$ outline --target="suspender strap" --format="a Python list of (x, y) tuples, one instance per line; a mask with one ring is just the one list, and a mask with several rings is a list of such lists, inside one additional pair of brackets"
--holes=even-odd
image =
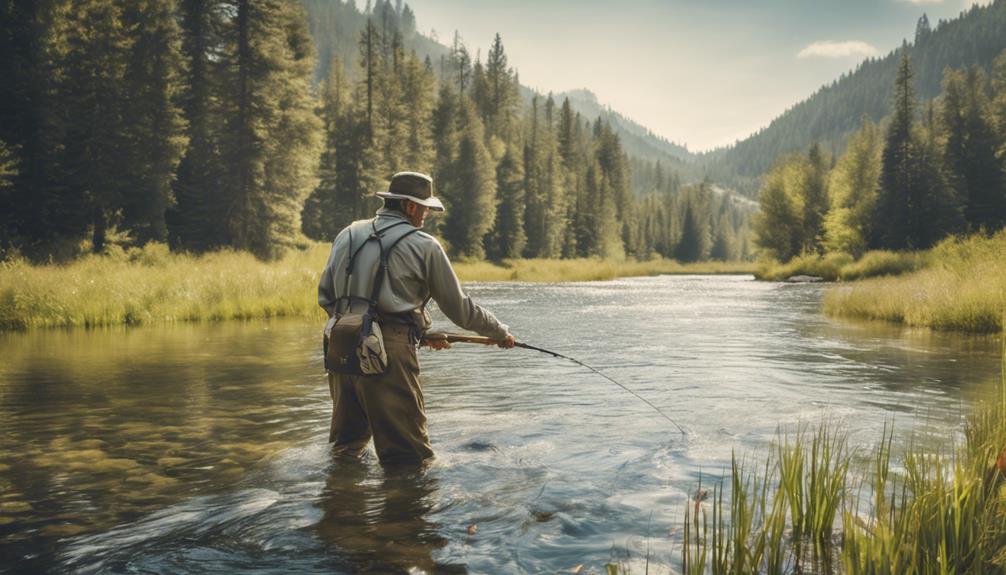
[[(354, 251), (353, 244), (352, 230), (348, 231), (348, 244), (350, 256), (347, 261), (344, 294), (337, 299), (337, 304), (343, 301), (351, 302), (355, 300), (368, 302), (372, 310), (376, 312), (377, 302), (384, 278), (388, 273), (388, 260), (390, 253), (395, 246), (406, 237), (420, 230), (416, 228), (410, 229), (396, 239), (386, 250), (381, 240), (390, 229), (403, 224), (412, 224), (402, 220), (395, 222), (380, 229), (376, 228), (376, 218), (371, 223), (372, 232)], [(377, 241), (380, 252), (380, 262), (374, 280), (372, 292), (370, 298), (350, 294), (350, 279), (355, 267), (355, 261), (360, 252), (371, 239)]]
[[(385, 250), (382, 248), (380, 264), (375, 277), (371, 297), (371, 309), (376, 311), (380, 290), (383, 284), (384, 277), (388, 275), (388, 260), (391, 252), (397, 244), (410, 235), (419, 231), (418, 227), (409, 230), (399, 237)], [(380, 239), (378, 239), (379, 244), (380, 246)]]

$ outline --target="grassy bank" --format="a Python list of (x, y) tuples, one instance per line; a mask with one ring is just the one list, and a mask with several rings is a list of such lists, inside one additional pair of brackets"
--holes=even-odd
[[(318, 243), (303, 251), (290, 252), (282, 261), (262, 262), (245, 253), (224, 251), (198, 256), (171, 253), (161, 244), (108, 256), (88, 256), (67, 265), (32, 265), (21, 259), (0, 263), (0, 329), (23, 329), (32, 327), (130, 325), (178, 321), (205, 321), (293, 316), (322, 318), (322, 313), (316, 304), (316, 291), (319, 275), (327, 259), (330, 246)], [(513, 260), (501, 266), (483, 262), (460, 262), (455, 268), (463, 281), (517, 281), (548, 282), (602, 280), (618, 277), (679, 273), (751, 273), (752, 264), (703, 263), (684, 266), (668, 260), (614, 262), (601, 260)]]
[(659, 259), (643, 261), (628, 260), (624, 261), (591, 259), (550, 260), (546, 259), (505, 260), (502, 265), (489, 262), (459, 262), (454, 266), (461, 281), (519, 281), (547, 283), (608, 280), (623, 277), (634, 277), (673, 274), (679, 275), (688, 274), (710, 275), (715, 274), (753, 274), (757, 265), (751, 262), (701, 262), (684, 265), (673, 260)]
[(683, 527), (682, 572), (688, 574), (808, 573), (887, 574), (1003, 573), (1006, 568), (1006, 372), (1005, 368), (997, 399), (978, 405), (967, 420), (963, 443), (935, 453), (911, 447), (899, 455), (892, 454), (893, 431), (887, 430), (870, 456), (850, 449), (842, 432), (827, 423), (814, 430), (803, 429), (781, 436), (768, 460), (761, 466), (748, 466), (735, 458), (726, 479), (697, 494), (687, 505)]
[(794, 276), (802, 275), (819, 277), (826, 281), (849, 281), (874, 277), (899, 275), (923, 269), (930, 263), (930, 252), (895, 252), (880, 250), (868, 252), (856, 261), (846, 253), (830, 253), (822, 256), (814, 255), (805, 255), (794, 258), (788, 262), (761, 261), (754, 272), (757, 279), (768, 281), (782, 281)]
[(1006, 230), (990, 238), (978, 235), (967, 238), (946, 240), (927, 254), (928, 265), (922, 270), (898, 277), (873, 279), (833, 289), (825, 296), (824, 311), (831, 316), (883, 320), (936, 329), (976, 332), (999, 332), (1003, 330), (1003, 317), (1006, 312)]

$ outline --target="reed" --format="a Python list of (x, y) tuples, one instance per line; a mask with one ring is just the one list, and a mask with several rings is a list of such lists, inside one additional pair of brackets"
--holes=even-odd
[(786, 573), (790, 572), (883, 575), (914, 573), (923, 575), (1003, 573), (1006, 565), (1006, 350), (1004, 346), (1003, 371), (996, 399), (979, 403), (968, 418), (962, 443), (932, 450), (910, 443), (896, 467), (892, 465), (893, 425), (886, 425), (872, 458), (855, 458), (837, 424), (824, 423), (812, 432), (805, 427), (780, 434), (760, 476), (750, 474), (732, 457), (728, 497), (721, 482), (713, 488), (715, 495), (708, 504), (691, 501), (686, 506), (682, 561), (683, 572), (693, 574)]

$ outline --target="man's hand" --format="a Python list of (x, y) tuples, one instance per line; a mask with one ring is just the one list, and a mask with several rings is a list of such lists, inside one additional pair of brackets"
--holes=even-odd
[(515, 347), (516, 341), (513, 335), (508, 333), (506, 337), (503, 340), (499, 340), (497, 344), (500, 348), (506, 349), (510, 349)]
[(442, 350), (451, 348), (451, 344), (445, 339), (431, 339), (429, 340), (424, 340), (424, 344), (428, 346), (431, 350)]

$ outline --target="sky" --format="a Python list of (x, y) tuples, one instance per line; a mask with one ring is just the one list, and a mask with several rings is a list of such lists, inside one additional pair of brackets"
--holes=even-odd
[(765, 126), (777, 116), (870, 56), (885, 56), (906, 38), (913, 39), (917, 21), (925, 12), (934, 28), (940, 19), (952, 19), (976, 2), (972, 0), (438, 0), (407, 0), (416, 13), (418, 29), (449, 45), (457, 29), (471, 53), (487, 54), (495, 34), (500, 33), (510, 65), (518, 71), (522, 83), (544, 93), (586, 88), (597, 94), (600, 102), (644, 125), (658, 135), (696, 151), (732, 144)]

